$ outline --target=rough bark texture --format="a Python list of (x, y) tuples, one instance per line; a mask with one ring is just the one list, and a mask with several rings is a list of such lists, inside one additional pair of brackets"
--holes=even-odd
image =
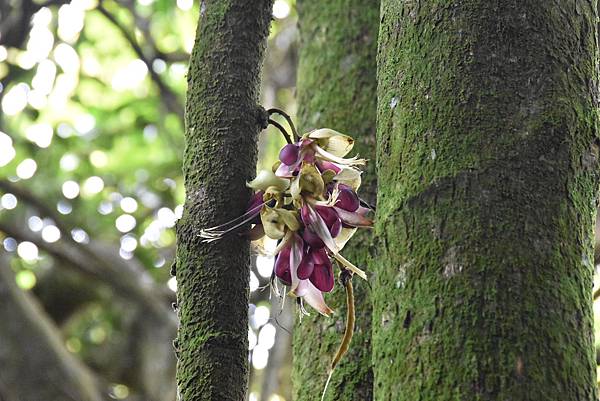
[(257, 106), (258, 96), (259, 71), (269, 29), (272, 1), (214, 0), (202, 2), (196, 41), (190, 61), (186, 113), (186, 145), (183, 168), (186, 190), (185, 212), (177, 227), (178, 239), (176, 270), (180, 326), (175, 346), (179, 357), (177, 376), (179, 399), (183, 401), (202, 400), (243, 401), (247, 387), (249, 242), (242, 237), (234, 235), (210, 244), (203, 244), (198, 236), (199, 229), (223, 223), (243, 213), (251, 192), (244, 184), (255, 174), (256, 137), (264, 122), (264, 112)]
[(377, 232), (381, 239), (377, 259), (380, 267), (374, 285), (374, 326), (375, 400), (522, 400), (591, 401), (596, 399), (591, 303), (593, 260), (592, 243), (598, 180), (598, 149), (596, 121), (596, 1), (471, 0), (418, 2), (383, 0), (381, 16), (378, 83), (378, 195)]
[[(360, 195), (371, 202), (375, 199), (375, 179), (376, 61), (379, 0), (336, 0), (325, 3), (314, 0), (305, 0), (297, 2), (301, 43), (297, 82), (299, 111), (298, 118), (302, 133), (315, 128), (329, 127), (356, 138), (355, 152), (372, 161), (364, 175)], [(296, 325), (294, 332), (294, 370), (293, 375), (294, 399), (298, 401), (319, 400), (331, 361), (342, 338), (345, 322), (345, 297), (343, 287), (338, 284), (332, 294), (326, 296), (326, 300), (336, 312), (333, 318), (328, 319), (315, 312)], [(337, 367), (326, 396), (325, 400), (364, 401), (372, 399), (371, 334), (371, 306), (368, 294), (368, 284), (356, 277), (354, 281), (356, 302), (356, 329), (349, 352)], [(365, 267), (368, 261), (372, 232), (368, 230), (359, 230), (354, 239), (344, 248), (344, 255), (361, 267)]]
[(76, 358), (63, 347), (63, 340), (58, 330), (31, 296), (17, 287), (14, 276), (4, 254), (0, 256), (0, 315), (2, 319), (0, 327), (0, 397), (2, 401), (40, 400), (49, 401), (77, 400), (84, 401), (94, 401), (109, 400), (108, 394), (104, 394), (91, 372)]

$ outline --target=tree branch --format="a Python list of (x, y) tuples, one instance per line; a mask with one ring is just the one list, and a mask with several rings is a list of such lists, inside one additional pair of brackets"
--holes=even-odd
[[(123, 298), (141, 306), (146, 310), (164, 319), (167, 324), (175, 325), (175, 320), (164, 297), (165, 292), (158, 289), (154, 282), (142, 266), (135, 265), (129, 261), (125, 262), (119, 256), (114, 254), (107, 246), (93, 240), (88, 244), (79, 244), (75, 246), (67, 241), (61, 241), (54, 243), (45, 242), (41, 237), (16, 225), (9, 225), (0, 221), (0, 231), (20, 241), (27, 241), (31, 242), (52, 256), (78, 272), (96, 279), (105, 284)], [(88, 254), (82, 251), (82, 247), (89, 247), (97, 257), (90, 258)]]
[(11, 269), (5, 259), (5, 255), (0, 254), (0, 319), (8, 324), (0, 324), (0, 337), (3, 341), (0, 345), (0, 365), (2, 369), (0, 373), (0, 399), (9, 401), (26, 400), (36, 400), (59, 401), (67, 400), (96, 401), (109, 400), (103, 394), (98, 381), (88, 369), (64, 349), (59, 332), (30, 295), (17, 288)]
[(160, 97), (169, 111), (176, 114), (182, 119), (184, 114), (183, 108), (176, 95), (166, 84), (162, 79), (159, 74), (154, 71), (151, 58), (147, 57), (134, 35), (113, 15), (103, 6), (103, 2), (101, 0), (96, 9), (103, 15), (118, 29), (137, 55), (145, 64), (153, 81), (155, 82), (160, 92)]

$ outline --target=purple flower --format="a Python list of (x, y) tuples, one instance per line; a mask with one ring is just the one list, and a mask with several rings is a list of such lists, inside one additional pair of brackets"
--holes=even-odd
[(281, 150), (279, 154), (279, 160), (285, 165), (289, 166), (293, 166), (298, 161), (299, 153), (299, 146), (295, 144), (286, 144)]
[(284, 145), (279, 154), (279, 162), (270, 170), (262, 170), (246, 185), (255, 191), (248, 204), (247, 211), (241, 216), (218, 226), (201, 230), (200, 236), (208, 243), (230, 233), (245, 230), (244, 234), (253, 240), (265, 237), (279, 240), (275, 253), (273, 275), (289, 288), (290, 294), (301, 298), (322, 314), (328, 315), (333, 311), (325, 304), (323, 293), (333, 290), (335, 281), (332, 260), (336, 260), (342, 267), (366, 279), (366, 274), (342, 256), (339, 252), (359, 227), (372, 227), (372, 221), (366, 217), (367, 209), (360, 206), (361, 202), (356, 192), (361, 182), (359, 167), (366, 162), (356, 157), (344, 158), (354, 145), (353, 138), (329, 129), (319, 129), (305, 134), (295, 143)]

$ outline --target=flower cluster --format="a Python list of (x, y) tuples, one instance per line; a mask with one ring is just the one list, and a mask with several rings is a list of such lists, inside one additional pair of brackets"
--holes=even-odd
[(279, 159), (271, 171), (263, 170), (247, 185), (255, 191), (245, 214), (220, 226), (202, 230), (201, 236), (208, 242), (221, 238), (225, 234), (244, 227), (249, 223), (254, 225), (248, 234), (253, 240), (265, 236), (279, 241), (275, 253), (274, 275), (285, 285), (290, 287), (290, 295), (301, 298), (322, 314), (329, 315), (332, 311), (325, 303), (323, 293), (332, 291), (335, 280), (332, 262), (337, 261), (341, 268), (366, 279), (366, 274), (339, 253), (359, 227), (372, 227), (372, 222), (366, 215), (370, 209), (358, 196), (356, 192), (361, 182), (360, 166), (365, 164), (365, 160), (356, 157), (344, 158), (351, 150), (354, 142), (352, 138), (330, 129), (318, 129), (305, 134), (294, 143), (289, 143), (280, 150)]

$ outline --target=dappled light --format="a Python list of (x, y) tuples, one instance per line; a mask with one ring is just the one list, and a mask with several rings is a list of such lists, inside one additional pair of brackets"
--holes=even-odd
[[(70, 357), (83, 364), (81, 381), (90, 375), (99, 379), (97, 391), (114, 399), (175, 401), (175, 304), (176, 280), (170, 272), (174, 259), (177, 221), (184, 215), (184, 192), (181, 165), (183, 153), (183, 118), (188, 60), (194, 41), (200, 3), (190, 0), (165, 1), (161, 0), (114, 1), (83, 0), (39, 2), (24, 0), (0, 6), (0, 21), (9, 21), (0, 30), (0, 269), (10, 269), (17, 286), (44, 308), (38, 311), (52, 323)], [(269, 355), (280, 330), (271, 313), (268, 283), (274, 260), (258, 248), (249, 281), (252, 290), (248, 332), (251, 344), (249, 356), (253, 369), (251, 386), (253, 396), (267, 401), (271, 394), (260, 395), (264, 381), (276, 374), (282, 362), (272, 360)], [(266, 104), (293, 108), (295, 29), (293, 2), (278, 0), (273, 9), (275, 19), (266, 68), (278, 74), (265, 74), (263, 89)], [(278, 146), (280, 139), (271, 133), (261, 134), (261, 156)], [(267, 391), (290, 395), (290, 384), (283, 380), (281, 386)], [(141, 340), (139, 346), (128, 347), (141, 332), (159, 333)], [(23, 14), (24, 24), (15, 23), (6, 16)], [(272, 164), (272, 159), (260, 159), (259, 165)], [(292, 329), (288, 318), (285, 329)]]

